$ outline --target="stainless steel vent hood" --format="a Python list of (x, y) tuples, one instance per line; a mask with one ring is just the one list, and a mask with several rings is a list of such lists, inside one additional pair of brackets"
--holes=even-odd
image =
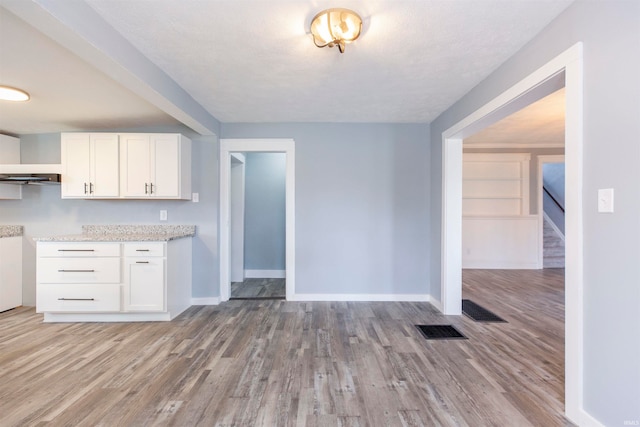
[(0, 164), (0, 184), (60, 184), (61, 180), (60, 173), (62, 168), (60, 164)]
[(34, 174), (14, 173), (12, 174), (0, 174), (0, 183), (9, 184), (20, 184), (18, 185), (31, 184), (43, 185), (52, 184), (60, 184), (61, 180), (60, 174), (48, 174), (40, 173)]

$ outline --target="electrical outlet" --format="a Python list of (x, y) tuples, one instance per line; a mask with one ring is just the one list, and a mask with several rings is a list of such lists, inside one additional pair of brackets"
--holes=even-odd
[(192, 202), (194, 203), (198, 203), (199, 201), (199, 193), (192, 193)]
[(167, 221), (168, 217), (168, 215), (167, 210), (160, 210), (160, 220), (163, 221)]

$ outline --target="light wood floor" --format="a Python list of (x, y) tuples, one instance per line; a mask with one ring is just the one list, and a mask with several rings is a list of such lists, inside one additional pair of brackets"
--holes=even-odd
[(248, 278), (241, 282), (231, 282), (231, 298), (257, 298), (284, 299), (286, 296), (286, 288), (285, 279), (274, 279)]
[[(21, 308), (0, 314), (0, 426), (135, 426), (158, 425), (193, 426), (487, 426), (557, 426), (570, 425), (563, 417), (563, 271), (554, 269), (529, 272), (465, 270), (463, 296), (470, 298), (504, 318), (510, 323), (490, 324), (476, 323), (464, 316), (443, 317), (429, 303), (356, 303), (338, 302), (232, 301), (216, 306), (195, 306), (172, 322), (128, 324), (43, 324), (32, 308)], [(468, 340), (426, 341), (412, 325), (424, 323), (452, 323), (468, 336)]]

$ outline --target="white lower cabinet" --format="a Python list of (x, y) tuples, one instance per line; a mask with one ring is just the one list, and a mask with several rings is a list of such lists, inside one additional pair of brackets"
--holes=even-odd
[(48, 284), (37, 288), (37, 312), (107, 312), (120, 311), (121, 287), (119, 284), (93, 284), (89, 285), (85, 284), (80, 285), (76, 284)]
[(44, 313), (46, 322), (67, 321), (138, 321), (171, 320), (191, 305), (191, 239), (185, 238), (166, 242), (87, 243), (59, 242), (37, 242), (37, 312)]
[(166, 281), (164, 249), (165, 243), (158, 243), (142, 244), (136, 243), (134, 244), (124, 244), (125, 251), (124, 266), (125, 275), (124, 282), (124, 310), (133, 312), (138, 311), (166, 311), (165, 297)]
[(14, 308), (22, 305), (22, 236), (15, 236), (11, 237), (0, 238), (0, 312)]

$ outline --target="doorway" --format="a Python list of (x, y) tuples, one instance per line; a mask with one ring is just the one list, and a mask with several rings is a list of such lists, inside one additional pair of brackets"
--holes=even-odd
[(231, 233), (231, 288), (230, 299), (285, 299), (286, 289), (285, 241), (286, 237), (285, 227), (286, 163), (286, 154), (277, 152), (248, 152), (243, 153), (231, 153), (230, 227)]
[(545, 155), (538, 157), (538, 198), (537, 202), (540, 227), (539, 231), (540, 235), (539, 255), (542, 260), (543, 268), (565, 268), (565, 205), (564, 198), (565, 174), (564, 155)]
[(461, 249), (462, 187), (462, 140), (467, 136), (565, 85), (566, 94), (565, 147), (566, 165), (566, 187), (573, 190), (566, 197), (567, 236), (565, 279), (565, 294), (566, 298), (565, 317), (565, 412), (572, 421), (580, 419), (583, 403), (582, 373), (583, 367), (583, 252), (582, 171), (583, 89), (582, 43), (577, 43), (500, 95), (442, 133), (442, 165), (441, 282), (441, 300), (436, 303), (444, 314), (461, 315), (462, 284)]
[(220, 289), (220, 298), (222, 302), (230, 300), (231, 294), (232, 250), (232, 227), (231, 192), (232, 170), (231, 161), (232, 153), (243, 153), (247, 155), (251, 153), (283, 153), (285, 157), (285, 267), (285, 296), (287, 300), (293, 300), (295, 296), (295, 147), (293, 139), (220, 139), (220, 146), (220, 243), (219, 249)]

